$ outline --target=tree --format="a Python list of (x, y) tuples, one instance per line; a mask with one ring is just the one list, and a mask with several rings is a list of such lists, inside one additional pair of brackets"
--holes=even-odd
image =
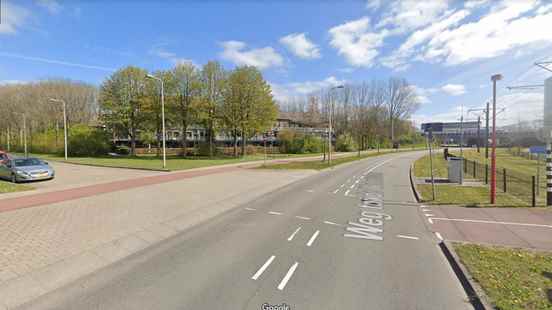
[(207, 129), (206, 134), (206, 139), (209, 146), (209, 156), (213, 157), (213, 143), (216, 132), (216, 116), (221, 106), (224, 99), (223, 96), (224, 85), (226, 78), (226, 73), (220, 63), (214, 61), (210, 61), (203, 66), (201, 74), (202, 86), (202, 104), (200, 107), (201, 112), (199, 116), (199, 122)]
[(146, 98), (146, 71), (140, 68), (130, 66), (119, 70), (111, 75), (101, 86), (100, 91), (100, 103), (102, 122), (115, 133), (124, 134), (130, 137), (131, 150), (130, 154), (135, 155), (137, 135), (138, 130), (143, 127), (142, 121), (147, 115), (143, 110)]
[(197, 69), (192, 63), (183, 63), (177, 65), (172, 71), (172, 78), (169, 89), (170, 90), (169, 95), (172, 99), (176, 121), (180, 122), (182, 131), (181, 144), (184, 156), (186, 155), (187, 141), (187, 131), (189, 124), (195, 120), (192, 108), (193, 100), (200, 100), (201, 90), (201, 83), (199, 71)]
[(245, 66), (234, 69), (229, 76), (224, 89), (224, 103), (221, 108), (221, 117), (226, 128), (233, 134), (234, 156), (238, 156), (237, 149), (237, 141), (238, 133), (242, 138), (242, 154), (245, 154), (245, 142), (246, 138), (267, 130), (275, 121), (277, 114), (277, 108), (272, 96), (270, 86), (263, 78), (259, 70), (254, 67), (248, 66)]
[(419, 106), (418, 98), (413, 87), (407, 83), (405, 79), (391, 78), (387, 84), (387, 88), (385, 104), (388, 110), (390, 123), (390, 136), (392, 142), (395, 138), (395, 120), (403, 118), (408, 118)]

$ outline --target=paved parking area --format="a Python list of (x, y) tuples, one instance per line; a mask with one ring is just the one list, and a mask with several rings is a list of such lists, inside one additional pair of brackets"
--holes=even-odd
[(52, 180), (23, 183), (37, 189), (33, 191), (19, 192), (1, 195), (0, 199), (11, 197), (25, 196), (39, 192), (47, 192), (103, 183), (136, 178), (149, 176), (162, 175), (167, 173), (165, 172), (150, 171), (142, 170), (104, 167), (79, 165), (48, 161), (49, 163), (56, 171), (56, 177)]

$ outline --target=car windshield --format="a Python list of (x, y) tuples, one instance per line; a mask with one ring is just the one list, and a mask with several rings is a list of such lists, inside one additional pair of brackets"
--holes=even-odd
[(16, 167), (35, 166), (39, 165), (43, 165), (43, 162), (40, 160), (36, 158), (28, 158), (26, 159), (18, 159), (14, 160), (14, 164)]

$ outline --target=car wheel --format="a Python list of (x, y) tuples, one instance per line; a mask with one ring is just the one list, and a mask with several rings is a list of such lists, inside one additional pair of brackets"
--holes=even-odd
[(12, 183), (18, 183), (18, 182), (17, 178), (15, 174), (12, 174), (11, 179)]

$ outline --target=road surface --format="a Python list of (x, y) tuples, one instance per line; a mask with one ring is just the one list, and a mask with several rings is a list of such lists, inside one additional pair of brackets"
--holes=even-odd
[(317, 174), (287, 186), (225, 213), (205, 223), (140, 252), (38, 299), (21, 308), (36, 309), (471, 309), (465, 293), (438, 246), (438, 239), (424, 225), (425, 217), (411, 193), (407, 168), (420, 153), (386, 155), (357, 162)]

